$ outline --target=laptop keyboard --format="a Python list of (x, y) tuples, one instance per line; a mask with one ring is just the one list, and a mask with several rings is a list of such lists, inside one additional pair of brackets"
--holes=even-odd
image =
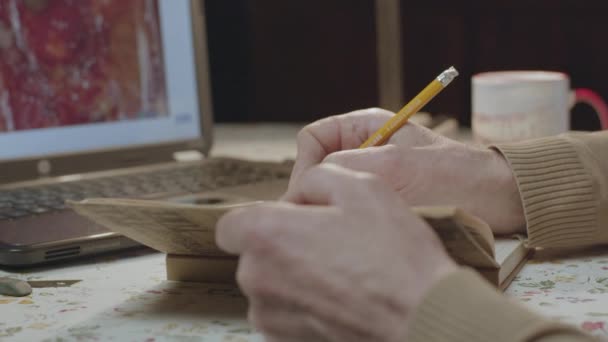
[(81, 200), (87, 198), (98, 197), (135, 198), (158, 194), (180, 194), (193, 193), (225, 187), (247, 184), (263, 181), (289, 178), (292, 162), (278, 163), (262, 163), (233, 159), (218, 158), (209, 160), (202, 165), (188, 166), (163, 170), (122, 175), (48, 185), (7, 190), (0, 190), (0, 220), (11, 220), (66, 209), (65, 200)]

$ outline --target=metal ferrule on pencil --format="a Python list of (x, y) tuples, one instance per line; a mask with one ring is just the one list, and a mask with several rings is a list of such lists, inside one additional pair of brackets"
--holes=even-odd
[(438, 81), (445, 87), (451, 83), (459, 74), (457, 70), (456, 70), (453, 66), (446, 70), (437, 77), (437, 81)]

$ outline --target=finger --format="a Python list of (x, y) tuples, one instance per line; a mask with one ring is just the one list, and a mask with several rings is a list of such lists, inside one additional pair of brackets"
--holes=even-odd
[(366, 201), (371, 196), (381, 196), (386, 194), (388, 187), (371, 174), (346, 169), (337, 165), (328, 163), (316, 166), (304, 172), (282, 198), (286, 201), (301, 204), (345, 206), (352, 202), (357, 202)]
[(271, 223), (271, 219), (275, 219), (280, 215), (274, 204), (264, 204), (247, 207), (234, 209), (223, 215), (217, 223), (216, 228), (216, 243), (220, 249), (233, 254), (240, 254), (246, 250), (249, 245), (258, 240), (263, 240), (270, 229)]
[(342, 115), (334, 116), (323, 119), (309, 125), (304, 128), (299, 132), (297, 140), (298, 149), (296, 161), (292, 174), (292, 179), (297, 177), (302, 171), (314, 165), (318, 164), (330, 153), (342, 150), (357, 148), (372, 134), (384, 124), (389, 118), (393, 116), (391, 112), (380, 109), (366, 109)]
[(327, 156), (322, 163), (328, 163), (335, 164), (348, 169), (363, 172), (371, 173), (376, 175), (385, 180), (390, 181), (397, 174), (401, 175), (404, 172), (401, 161), (407, 157), (394, 145), (386, 145), (375, 148), (359, 149), (335, 152)]
[(274, 254), (279, 247), (280, 241), (293, 231), (297, 231), (310, 226), (322, 226), (322, 223), (327, 221), (326, 217), (331, 213), (327, 208), (310, 206), (304, 208), (288, 203), (275, 202), (233, 210), (225, 214), (218, 222), (216, 228), (216, 244), (223, 250), (232, 254), (240, 254), (252, 248), (256, 249), (256, 254)]

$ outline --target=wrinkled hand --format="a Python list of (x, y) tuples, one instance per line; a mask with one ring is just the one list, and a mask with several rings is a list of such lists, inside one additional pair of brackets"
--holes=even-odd
[(306, 169), (323, 162), (330, 162), (350, 169), (373, 173), (385, 180), (411, 205), (452, 205), (457, 206), (485, 220), (496, 233), (508, 233), (523, 232), (525, 221), (521, 201), (514, 177), (505, 159), (495, 150), (469, 146), (441, 136), (423, 127), (409, 123), (396, 132), (384, 146), (358, 149), (360, 145), (392, 116), (391, 112), (379, 109), (368, 109), (320, 120), (305, 127), (298, 135), (298, 153), (292, 177), (292, 184)]
[(457, 267), (445, 252), (441, 243), (429, 226), (407, 209), (406, 205), (396, 192), (376, 177), (366, 173), (355, 172), (328, 164), (306, 169), (292, 184), (285, 202), (238, 209), (225, 215), (218, 223), (217, 242), (225, 251), (241, 255), (237, 276), (240, 287), (249, 299), (249, 320), (271, 341), (404, 341), (410, 316), (432, 285)]

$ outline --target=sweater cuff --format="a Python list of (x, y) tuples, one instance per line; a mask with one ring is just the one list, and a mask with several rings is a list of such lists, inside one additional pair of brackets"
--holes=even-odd
[(546, 321), (513, 302), (499, 293), (477, 274), (471, 270), (463, 268), (446, 277), (431, 289), (421, 304), (413, 314), (409, 328), (409, 341), (415, 342), (422, 341), (428, 342), (457, 341), (483, 342), (490, 341), (501, 342), (528, 341), (532, 339), (562, 333), (570, 333), (576, 336), (585, 336), (575, 329), (562, 324)]
[(590, 171), (585, 168), (575, 142), (564, 136), (557, 136), (518, 143), (498, 145), (494, 147), (505, 156), (514, 174), (522, 200), (528, 233), (528, 244), (532, 247), (559, 247), (591, 245), (597, 242), (597, 226), (598, 208), (597, 189), (594, 189), (593, 177)]

